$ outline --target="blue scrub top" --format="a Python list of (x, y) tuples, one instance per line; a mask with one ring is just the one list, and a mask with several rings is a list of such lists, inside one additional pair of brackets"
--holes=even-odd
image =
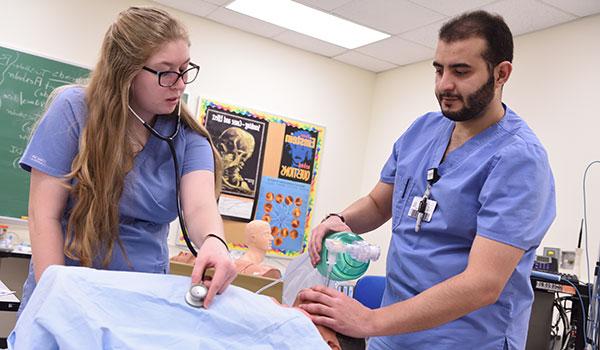
[[(111, 261), (107, 269), (159, 273), (167, 273), (169, 261), (167, 239), (170, 223), (177, 217), (175, 183), (175, 177), (172, 157), (167, 143), (151, 135), (142, 151), (135, 156), (133, 169), (126, 175), (124, 188), (119, 204), (119, 233), (129, 262), (125, 259), (119, 246), (115, 244)], [(72, 162), (79, 150), (79, 139), (87, 120), (87, 107), (85, 101), (85, 90), (80, 87), (70, 87), (59, 93), (38, 125), (20, 161), (20, 166), (28, 172), (33, 168), (52, 176), (62, 177), (70, 172)], [(182, 126), (175, 140), (175, 150), (177, 155), (180, 174), (184, 175), (195, 170), (213, 170), (214, 165), (212, 151), (208, 140), (186, 126)], [(157, 118), (154, 128), (163, 135), (171, 135), (175, 127), (175, 118), (165, 116)], [(25, 286), (20, 311), (24, 308), (35, 286), (32, 264)], [(62, 222), (64, 232), (68, 218), (67, 214), (73, 206), (73, 199), (69, 197)], [(79, 265), (79, 263), (65, 257), (65, 265)], [(101, 268), (101, 258), (93, 266)], [(204, 195), (214, 196), (214, 193)]]
[[(555, 194), (553, 178), (545, 150), (538, 139), (524, 121), (505, 105), (505, 114), (502, 119), (451, 152), (441, 161), (450, 139), (455, 123), (446, 118), (439, 112), (429, 113), (418, 119), (394, 144), (393, 151), (381, 173), (380, 181), (394, 185), (392, 235), (387, 258), (387, 279), (382, 306), (408, 299), (464, 271), (472, 244), (477, 235), (522, 249), (525, 253), (495, 304), (482, 308), (456, 320), (432, 329), (407, 334), (370, 339), (369, 349), (524, 349), (533, 296), (529, 278), (536, 249), (555, 217)], [(437, 167), (441, 178), (432, 186), (430, 198), (438, 202), (431, 222), (423, 222), (420, 232), (415, 232), (415, 219), (407, 216), (414, 196), (422, 196), (426, 188), (426, 171)]]

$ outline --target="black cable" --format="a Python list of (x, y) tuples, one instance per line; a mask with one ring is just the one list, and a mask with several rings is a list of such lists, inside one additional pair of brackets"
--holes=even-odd
[[(565, 314), (569, 314), (567, 317), (571, 322), (569, 325), (569, 330), (567, 338), (563, 344), (562, 349), (569, 349), (569, 345), (573, 350), (577, 341), (576, 335), (577, 333), (577, 327), (571, 326), (572, 323), (571, 317), (575, 316), (573, 310), (574, 304), (573, 297), (569, 295), (569, 296), (560, 297), (559, 300), (562, 303)], [(570, 304), (570, 307), (567, 307), (567, 303)]]
[(166, 140), (172, 154), (173, 161), (175, 169), (176, 187), (176, 202), (178, 214), (179, 221), (184, 239), (187, 246), (190, 251), (195, 258), (197, 256), (197, 252), (194, 248), (190, 240), (180, 202), (180, 178), (178, 164), (174, 146), (174, 143), (172, 139)]
[[(577, 287), (570, 281), (566, 279), (562, 279), (562, 281), (567, 283), (573, 287), (579, 300), (581, 308), (582, 323), (584, 342), (584, 344), (588, 344), (587, 332), (586, 330), (587, 326), (587, 322), (586, 311), (584, 305), (583, 299)], [(592, 347), (594, 347), (594, 345), (592, 342)]]
[(577, 248), (581, 248), (581, 243), (583, 232), (584, 219), (582, 217), (581, 222), (579, 234)]
[(197, 256), (197, 252), (194, 248), (189, 237), (180, 201), (180, 177), (174, 142), (175, 137), (178, 135), (181, 124), (181, 118), (179, 112), (175, 130), (169, 137), (162, 135), (138, 116), (130, 106), (130, 109), (138, 119), (142, 122), (143, 126), (155, 136), (160, 139), (167, 142), (172, 156), (175, 170), (176, 190), (176, 204), (178, 215), (180, 225), (185, 242), (188, 248), (195, 258)]
[(181, 101), (179, 101), (177, 116), (177, 121), (173, 133), (169, 136), (165, 136), (161, 134), (145, 121), (133, 110), (128, 103), (128, 108), (132, 113), (143, 125), (151, 134), (167, 143), (172, 156), (175, 170), (176, 190), (176, 204), (179, 222), (186, 245), (195, 258), (197, 253), (192, 244), (189, 237), (180, 201), (180, 177), (174, 142), (175, 138), (179, 133), (181, 126)]
[(567, 331), (568, 327), (567, 316), (565, 311), (563, 307), (558, 301), (558, 299), (554, 299), (553, 303), (554, 307), (558, 310), (559, 314), (559, 318), (557, 319), (555, 325), (552, 327), (558, 329), (558, 325), (559, 321), (562, 321), (563, 326), (563, 330), (561, 340), (561, 349), (563, 349), (567, 338)]

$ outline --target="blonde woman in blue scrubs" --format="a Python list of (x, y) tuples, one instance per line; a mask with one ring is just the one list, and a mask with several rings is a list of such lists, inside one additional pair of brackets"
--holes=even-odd
[(502, 101), (502, 91), (512, 72), (513, 44), (511, 32), (501, 17), (478, 11), (451, 20), (441, 28), (433, 65), (435, 70), (435, 90), (441, 110), (419, 117), (394, 144), (392, 152), (381, 173), (380, 180), (371, 192), (338, 214), (334, 214), (313, 230), (309, 248), (313, 264), (318, 262), (322, 239), (331, 231), (351, 230), (360, 233), (371, 231), (392, 218), (392, 236), (387, 257), (386, 286), (380, 309), (370, 310), (354, 300), (332, 289), (317, 287), (302, 291), (303, 308), (311, 314), (314, 322), (350, 336), (371, 337), (368, 349), (482, 349), (524, 349), (533, 297), (530, 278), (535, 251), (555, 216), (555, 198), (553, 178), (544, 148), (526, 123)]
[(151, 135), (138, 117), (164, 135), (170, 135), (176, 127), (178, 113), (181, 118), (181, 128), (174, 141), (181, 179), (181, 201), (191, 239), (199, 249), (191, 280), (199, 283), (207, 267), (215, 267), (213, 280), (204, 282), (209, 288), (204, 305), (209, 306), (216, 294), (223, 292), (235, 277), (236, 273), (223, 240), (223, 224), (217, 209), (216, 197), (220, 189), (220, 160), (205, 129), (197, 123), (186, 109), (181, 107), (181, 97), (187, 83), (191, 83), (198, 75), (198, 66), (191, 61), (189, 49), (190, 41), (186, 30), (180, 22), (161, 9), (132, 7), (120, 13), (105, 35), (98, 62), (87, 85), (83, 87), (69, 87), (58, 91), (40, 122), (20, 162), (21, 167), (31, 172), (29, 207), (29, 228), (32, 246), (32, 261), (28, 278), (25, 284), (21, 309), (25, 308), (36, 283), (49, 265), (73, 265), (115, 270), (161, 273), (167, 273), (169, 260), (167, 241), (169, 223), (177, 217), (176, 196), (176, 181), (172, 157), (167, 143)]

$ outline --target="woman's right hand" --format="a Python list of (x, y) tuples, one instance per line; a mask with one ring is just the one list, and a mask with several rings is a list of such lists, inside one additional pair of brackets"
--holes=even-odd
[[(192, 285), (201, 282), (208, 288), (208, 292), (204, 300), (204, 307), (208, 308), (212, 302), (215, 295), (223, 293), (235, 278), (238, 275), (234, 264), (225, 245), (216, 238), (210, 236), (206, 238), (198, 251), (198, 256), (195, 261), (191, 277)], [(214, 274), (211, 278), (204, 279), (205, 270), (209, 268), (214, 268)]]
[(329, 217), (329, 218), (322, 222), (312, 230), (311, 236), (308, 249), (311, 260), (312, 265), (315, 266), (319, 263), (320, 259), (320, 251), (321, 253), (323, 239), (328, 235), (332, 233), (346, 231), (351, 231), (350, 227), (345, 224), (339, 217), (333, 215)]

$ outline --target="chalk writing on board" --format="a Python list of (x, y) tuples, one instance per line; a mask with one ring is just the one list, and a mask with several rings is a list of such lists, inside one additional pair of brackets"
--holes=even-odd
[[(21, 53), (0, 53), (0, 113), (12, 120), (11, 124), (16, 125), (16, 138), (21, 141), (27, 142), (35, 122), (43, 111), (49, 94), (55, 89), (66, 84), (72, 83), (82, 76), (68, 73), (63, 70), (52, 70), (47, 68), (35, 67), (33, 65), (20, 62)], [(14, 168), (18, 168), (18, 160), (25, 148), (10, 144), (9, 153), (15, 157), (10, 162)]]
[(47, 100), (52, 91), (63, 85), (75, 83), (89, 75), (89, 69), (0, 46), (0, 195), (0, 215), (16, 217), (27, 214), (27, 204), (29, 184), (29, 177), (27, 173), (21, 170), (18, 163), (26, 147), (32, 131), (38, 120), (44, 112)]

